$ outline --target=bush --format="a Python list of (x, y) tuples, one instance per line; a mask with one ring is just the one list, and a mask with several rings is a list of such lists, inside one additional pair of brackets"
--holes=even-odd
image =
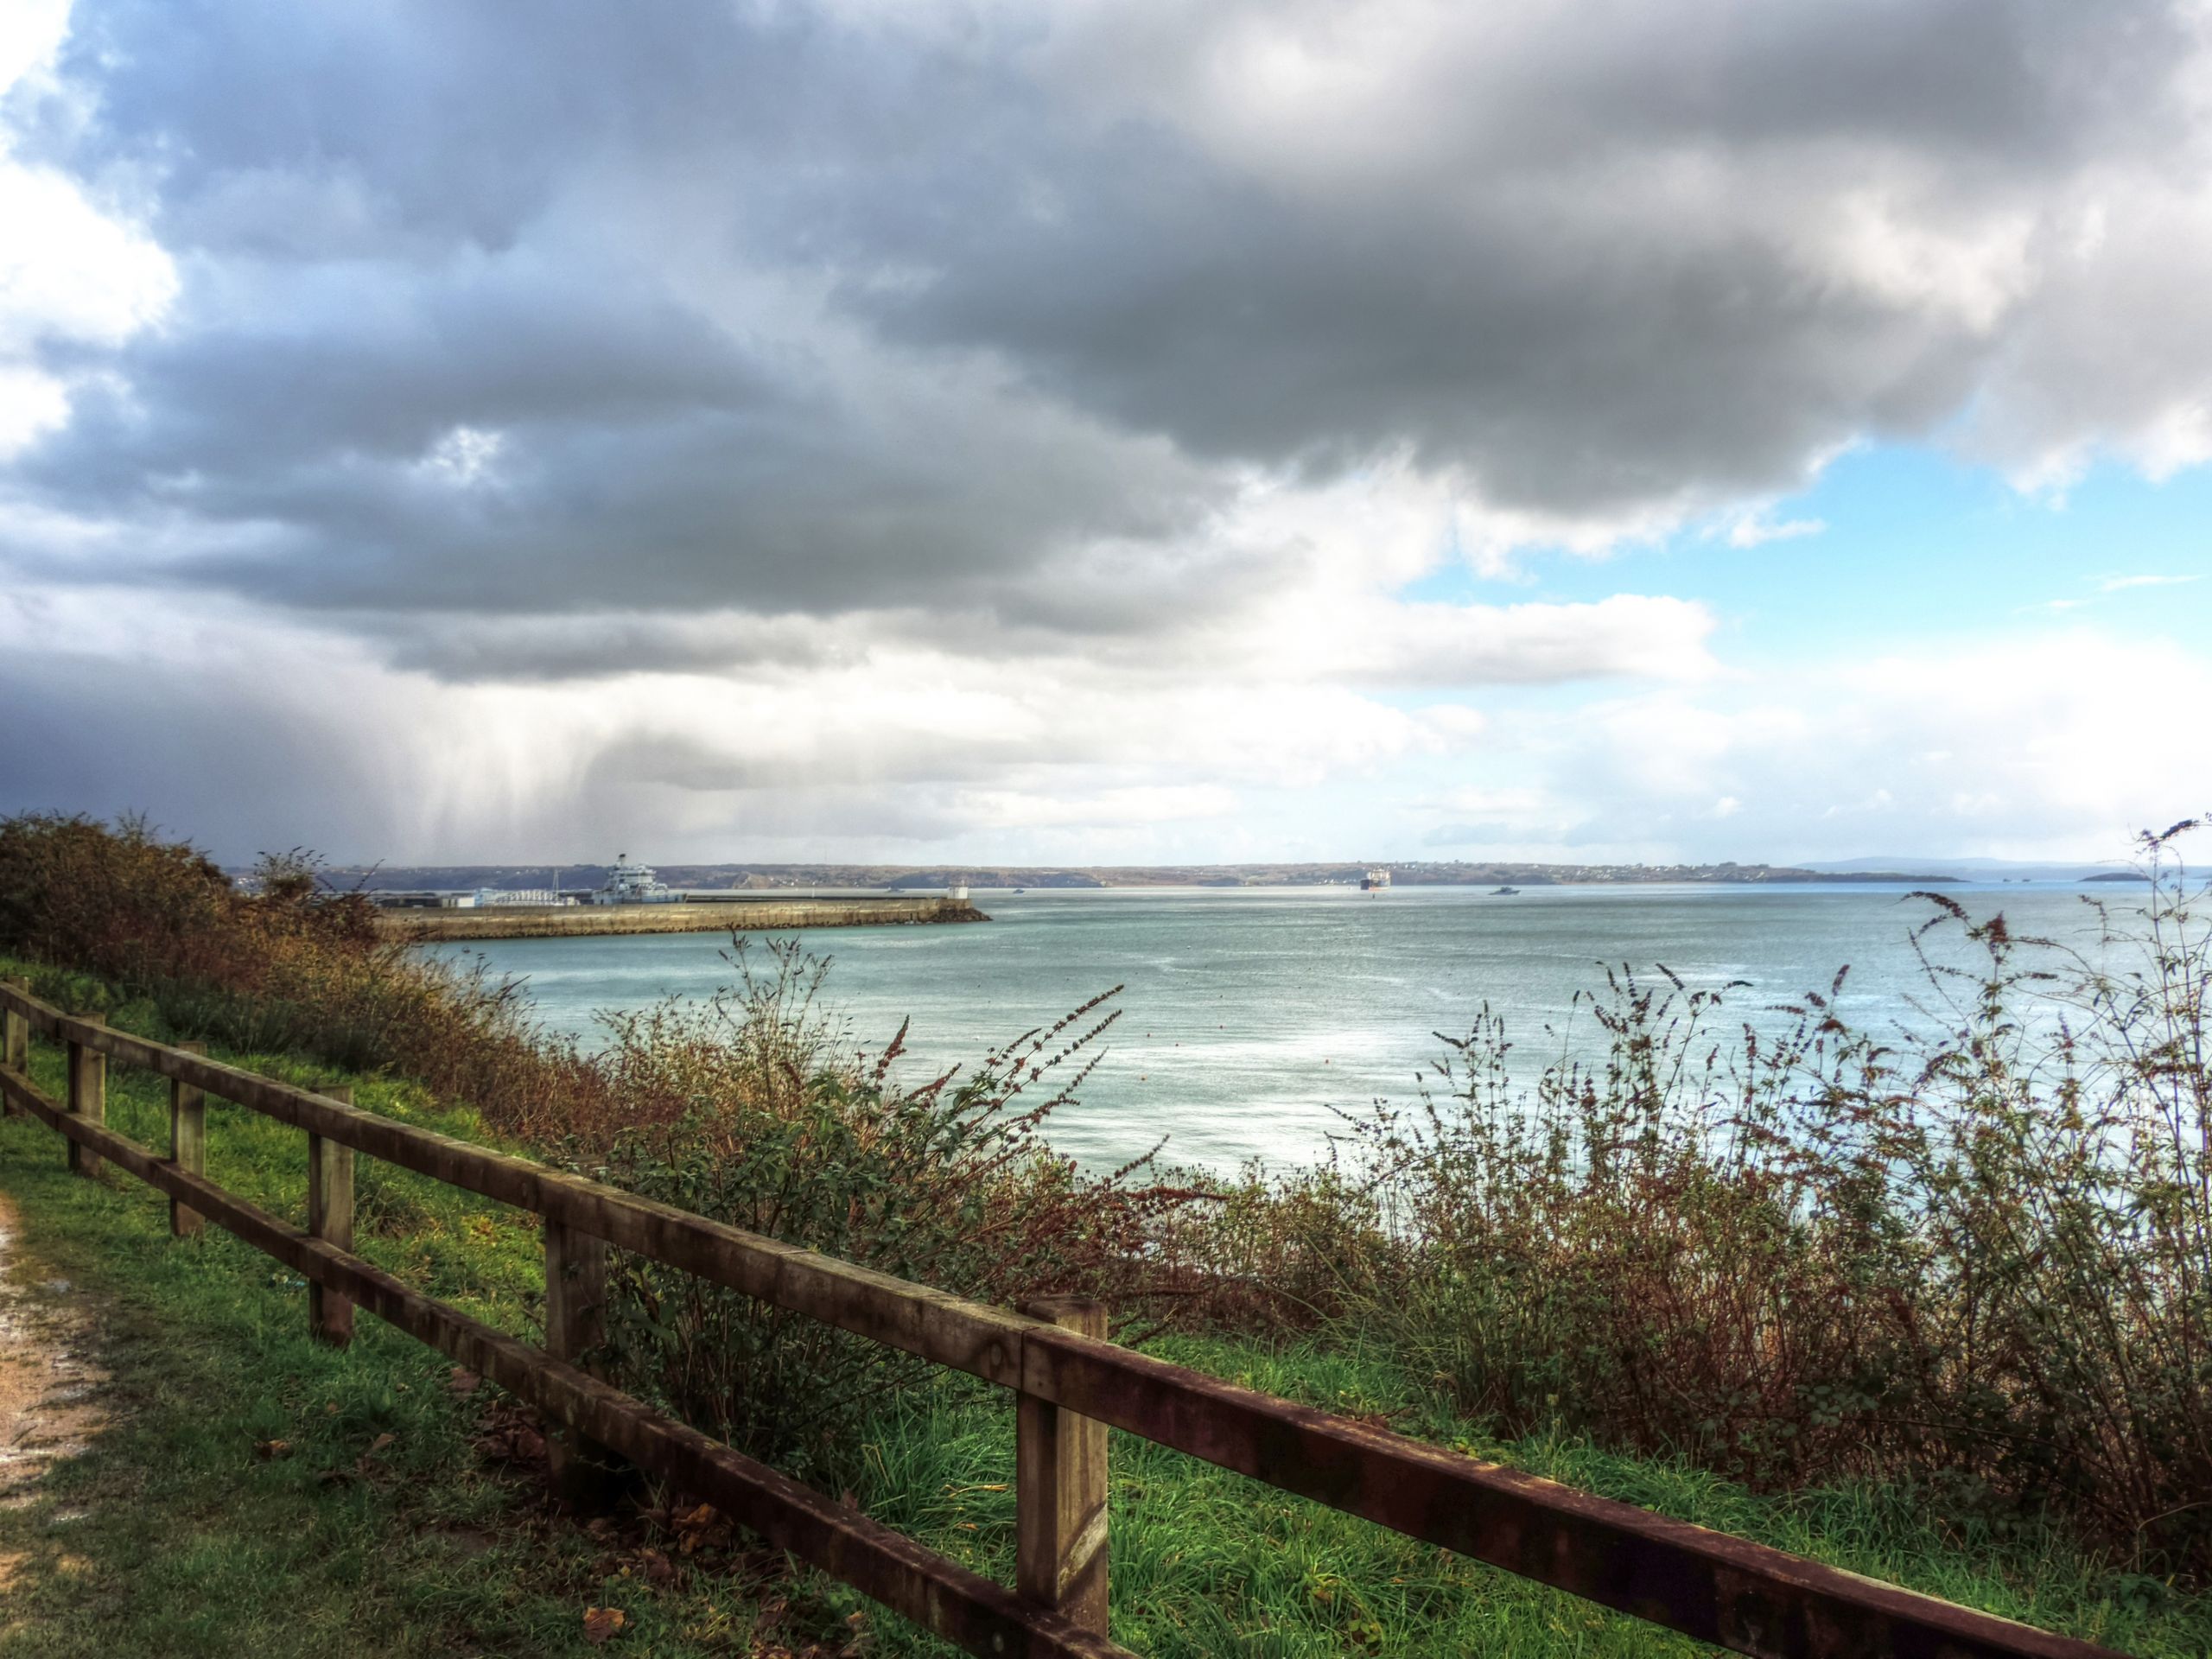
[[(604, 1052), (589, 1056), (531, 1027), (512, 988), (378, 941), (359, 897), (327, 892), (302, 856), (264, 861), (257, 891), (238, 892), (202, 855), (130, 823), (34, 816), (0, 821), (0, 948), (152, 1000), (175, 1027), (251, 1048), (298, 1048), (351, 1069), (397, 1071), (625, 1186), (757, 1232), (993, 1302), (1065, 1291), (1108, 1298), (1122, 1319), (1312, 1331), (1351, 1347), (1388, 1344), (1410, 1372), (1504, 1435), (1552, 1427), (1632, 1452), (1673, 1453), (1769, 1488), (1856, 1478), (1909, 1484), (1986, 1516), (2051, 1515), (2141, 1569), (2212, 1573), (2212, 1059), (2205, 1035), (2212, 931), (2175, 849), (2192, 823), (2145, 839), (2146, 901), (2101, 917), (2097, 948), (2070, 953), (1927, 893), (1925, 1018), (1916, 1033), (1877, 1037), (1838, 1012), (1842, 977), (1796, 1001), (1779, 1038), (1727, 1027), (1733, 997), (1621, 969), (1587, 1002), (1606, 1047), (1595, 1065), (1563, 1055), (1530, 1071), (1487, 1010), (1444, 1053), (1417, 1103), (1352, 1120), (1324, 1166), (1205, 1191), (1160, 1179), (1147, 1160), (1099, 1178), (1051, 1154), (1043, 1130), (1087, 1074), (1113, 993), (988, 1057), (975, 1072), (904, 1088), (892, 1076), (900, 1039), (870, 1063), (819, 999), (826, 964), (785, 945), (756, 972), (741, 946), (724, 995), (613, 1019)], [(905, 1357), (641, 1261), (621, 1261), (609, 1350), (626, 1384), (768, 1459), (833, 1486), (855, 1480), (852, 1427), (911, 1368)], [(101, 987), (68, 982), (79, 1007)]]
[(1508, 1434), (1554, 1427), (1639, 1452), (1677, 1453), (1768, 1487), (1864, 1477), (1942, 1485), (1948, 1499), (2056, 1511), (2127, 1560), (2154, 1567), (2212, 1569), (2212, 1084), (2204, 1029), (2212, 937), (2171, 843), (2187, 824), (2145, 842), (2152, 887), (2139, 914), (2103, 917), (2102, 948), (2084, 955), (2015, 935), (1934, 893), (1918, 942), (1941, 931), (1975, 963), (1961, 968), (1926, 950), (1928, 1030), (1885, 1042), (1846, 1024), (1833, 986), (1792, 1006), (1796, 1027), (1778, 1040), (1718, 1034), (1725, 995), (1616, 973), (1591, 1004), (1610, 1051), (1595, 1067), (1563, 1057), (1525, 1081), (1500, 1022), (1487, 1014), (1447, 1051), (1414, 1108), (1377, 1107), (1347, 1129), (1329, 1166), (1268, 1183), (1254, 1176), (1224, 1213), (1246, 1224), (1198, 1242), (1226, 1274), (1272, 1282), (1342, 1340), (1391, 1342), (1408, 1368)]
[[(780, 944), (756, 973), (741, 940), (730, 957), (737, 981), (723, 995), (610, 1019), (605, 1051), (588, 1055), (531, 1025), (515, 986), (378, 938), (366, 899), (330, 891), (305, 855), (265, 858), (243, 889), (188, 844), (162, 841), (143, 823), (32, 814), (0, 822), (0, 950), (41, 962), (41, 987), (76, 1007), (108, 1007), (114, 988), (149, 999), (169, 1029), (258, 1052), (300, 1052), (347, 1071), (401, 1074), (475, 1108), (486, 1122), (646, 1195), (777, 1238), (994, 1302), (1060, 1291), (1098, 1294), (1139, 1311), (1176, 1287), (1154, 1246), (1162, 1219), (1199, 1195), (1140, 1179), (1149, 1160), (1103, 1179), (1082, 1174), (1044, 1145), (1040, 1126), (1090, 1069), (1084, 1049), (1111, 1020), (1108, 995), (989, 1056), (975, 1073), (903, 1090), (890, 1080), (904, 1033), (870, 1065), (817, 998), (828, 963)], [(753, 1452), (819, 1474), (837, 1472), (861, 1407), (908, 1370), (903, 1356), (640, 1260), (620, 1263), (614, 1349), (625, 1382)]]
[(171, 1029), (250, 1050), (304, 1052), (342, 1070), (401, 1074), (475, 1106), (493, 1127), (524, 1136), (617, 1122), (600, 1072), (586, 1058), (530, 1023), (518, 987), (379, 938), (366, 896), (329, 890), (309, 855), (264, 855), (243, 888), (188, 843), (164, 841), (140, 818), (108, 826), (84, 817), (30, 813), (0, 820), (0, 950), (104, 979), (152, 1001)]
[[(719, 1221), (938, 1287), (1001, 1304), (1048, 1293), (1086, 1294), (1141, 1307), (1153, 1291), (1150, 1243), (1161, 1221), (1198, 1196), (1186, 1189), (1141, 1181), (1148, 1159), (1104, 1177), (1086, 1176), (1046, 1148), (1039, 1130), (1090, 1069), (1085, 1051), (1114, 1019), (1104, 995), (993, 1053), (972, 1076), (944, 1075), (911, 1090), (891, 1081), (905, 1030), (869, 1065), (818, 996), (828, 964), (792, 941), (772, 943), (759, 968), (742, 939), (728, 956), (736, 982), (708, 1002), (671, 1001), (642, 1014), (611, 1016), (606, 1063), (616, 1096), (640, 1104), (653, 1121), (616, 1137), (603, 1172), (619, 1185)], [(623, 1382), (752, 1452), (836, 1491), (857, 1480), (858, 1429), (891, 1389), (926, 1373), (922, 1361), (640, 1257), (618, 1258), (608, 1348)]]

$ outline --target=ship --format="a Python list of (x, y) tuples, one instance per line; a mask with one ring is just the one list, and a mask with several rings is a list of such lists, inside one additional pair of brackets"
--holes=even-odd
[(1514, 896), (1519, 893), (1519, 889), (1508, 885), (1499, 887), (1492, 891), (1491, 896)]
[(626, 853), (620, 853), (610, 871), (607, 882), (591, 893), (591, 903), (597, 905), (656, 904), (677, 902), (680, 895), (660, 881), (652, 867), (629, 861)]
[(1360, 884), (1362, 892), (1370, 892), (1388, 889), (1391, 884), (1391, 872), (1386, 868), (1370, 869), (1366, 872)]

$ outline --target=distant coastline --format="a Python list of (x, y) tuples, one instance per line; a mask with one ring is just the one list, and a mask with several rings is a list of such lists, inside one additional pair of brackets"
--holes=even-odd
[[(1181, 887), (1213, 888), (1357, 887), (1376, 861), (1221, 865), (1001, 867), (746, 863), (658, 866), (661, 876), (671, 887), (695, 893), (783, 893), (821, 889), (892, 893), (936, 893), (957, 886), (991, 890)], [(1389, 864), (1394, 886), (1561, 887), (1667, 884), (1783, 885), (1955, 884), (1967, 877), (1910, 869), (1835, 871), (1762, 864), (1584, 864), (1452, 861)], [(547, 887), (582, 893), (605, 883), (608, 867), (589, 864), (538, 866), (334, 867), (325, 873), (334, 887), (373, 892), (419, 891), (467, 892), (479, 887)]]

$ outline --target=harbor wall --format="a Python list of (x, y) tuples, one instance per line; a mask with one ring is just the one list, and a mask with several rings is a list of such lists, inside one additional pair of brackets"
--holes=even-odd
[(501, 906), (481, 909), (404, 908), (385, 911), (377, 919), (385, 938), (429, 942), (683, 932), (784, 930), (823, 927), (981, 922), (990, 918), (972, 905), (942, 896), (800, 899), (751, 899), (638, 905), (556, 907)]

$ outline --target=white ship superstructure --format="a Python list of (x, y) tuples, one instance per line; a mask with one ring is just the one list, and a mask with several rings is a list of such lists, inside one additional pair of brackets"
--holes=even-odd
[(652, 866), (629, 861), (626, 853), (621, 853), (610, 872), (607, 882), (590, 895), (594, 905), (653, 904), (676, 902), (680, 895), (660, 881)]

